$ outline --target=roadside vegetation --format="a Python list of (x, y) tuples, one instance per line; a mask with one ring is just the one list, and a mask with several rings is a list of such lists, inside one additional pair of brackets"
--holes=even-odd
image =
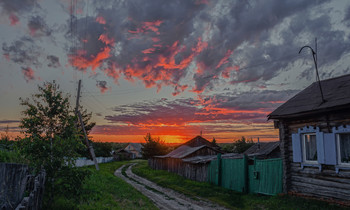
[(68, 210), (69, 209), (157, 209), (149, 199), (121, 179), (113, 175), (116, 170), (124, 164), (131, 163), (124, 161), (121, 162), (115, 162), (100, 164), (100, 171), (95, 170), (94, 166), (83, 167), (90, 175), (83, 180), (81, 191), (79, 195), (63, 192), (57, 195), (56, 196), (50, 208), (59, 210), (62, 209)]
[(314, 209), (341, 209), (341, 207), (336, 205), (327, 203), (322, 201), (308, 199), (287, 195), (267, 196), (263, 195), (245, 194), (237, 192), (213, 185), (189, 180), (182, 177), (176, 174), (161, 170), (153, 170), (147, 165), (147, 161), (141, 161), (133, 167), (132, 171), (136, 174), (156, 183), (161, 186), (169, 188), (182, 193), (194, 199), (198, 198), (198, 197), (207, 199), (214, 202), (231, 209), (305, 209), (309, 210)]

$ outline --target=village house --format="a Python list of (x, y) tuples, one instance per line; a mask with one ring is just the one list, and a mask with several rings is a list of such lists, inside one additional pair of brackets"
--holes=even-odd
[(199, 158), (206, 159), (205, 157), (210, 157), (219, 153), (223, 153), (219, 150), (218, 146), (212, 143), (200, 136), (196, 136), (196, 137), (186, 142), (171, 152), (166, 155), (162, 156), (156, 156), (149, 159), (149, 166), (154, 169), (161, 170), (166, 170), (170, 172), (176, 173), (189, 179), (199, 181), (207, 181), (207, 169), (208, 165), (206, 160), (205, 163), (196, 160)]
[(133, 154), (132, 157), (132, 159), (138, 158), (142, 158), (142, 151), (143, 145), (140, 143), (130, 143), (123, 149)]
[(350, 201), (350, 92), (350, 74), (338, 77), (321, 81), (321, 85), (324, 101), (322, 98), (319, 83), (315, 82), (283, 104), (267, 116), (274, 121), (275, 128), (279, 128), (279, 133), (281, 145), (281, 153), (283, 160), (283, 188), (285, 192), (294, 192), (320, 198), (327, 198)]

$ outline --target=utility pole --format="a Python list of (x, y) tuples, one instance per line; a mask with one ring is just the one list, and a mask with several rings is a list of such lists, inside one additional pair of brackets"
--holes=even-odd
[(83, 131), (86, 145), (88, 148), (91, 156), (94, 162), (96, 170), (99, 170), (99, 166), (97, 161), (96, 158), (93, 147), (89, 143), (85, 128), (84, 123), (82, 119), (82, 116), (79, 109), (79, 102), (80, 94), (81, 84), (81, 80), (79, 80), (78, 86), (78, 90), (76, 104), (76, 111), (75, 109), (76, 114), (78, 117)]

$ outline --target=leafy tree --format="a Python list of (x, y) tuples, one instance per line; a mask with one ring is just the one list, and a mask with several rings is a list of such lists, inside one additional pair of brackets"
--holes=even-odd
[(243, 136), (242, 135), (241, 139), (239, 139), (235, 141), (234, 140), (233, 147), (234, 147), (233, 152), (238, 153), (242, 153), (252, 146), (253, 144), (254, 146), (254, 143), (252, 139), (248, 140)]
[(144, 138), (146, 142), (147, 143), (143, 144), (142, 152), (143, 158), (147, 159), (154, 156), (160, 155), (164, 155), (168, 153), (168, 151), (166, 145), (165, 146), (164, 141), (161, 141), (159, 137), (157, 138), (153, 138), (150, 133), (147, 133), (145, 137)]
[(79, 138), (79, 131), (76, 125), (76, 119), (73, 108), (69, 105), (69, 95), (65, 95), (59, 90), (59, 86), (55, 82), (51, 83), (47, 82), (42, 86), (38, 86), (39, 93), (32, 95), (31, 99), (21, 99), (21, 105), (25, 107), (21, 121), (20, 126), (23, 130), (25, 137), (20, 141), (22, 153), (27, 157), (31, 164), (36, 170), (45, 169), (47, 176), (47, 185), (46, 192), (48, 192), (51, 202), (55, 192), (54, 187), (57, 180), (63, 176), (62, 171), (66, 171), (72, 168), (74, 161), (78, 155), (77, 150), (83, 146)]

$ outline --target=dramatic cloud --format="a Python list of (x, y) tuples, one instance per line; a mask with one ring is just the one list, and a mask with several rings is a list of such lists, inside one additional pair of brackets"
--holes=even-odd
[(128, 105), (122, 105), (114, 108), (116, 115), (109, 115), (104, 118), (109, 121), (115, 123), (123, 123), (131, 125), (154, 126), (183, 126), (195, 123), (212, 122), (228, 122), (251, 123), (265, 123), (267, 115), (278, 106), (285, 102), (295, 91), (262, 91), (240, 94), (222, 94), (209, 97), (200, 97), (197, 99), (183, 99), (171, 100), (163, 99), (152, 101), (146, 101)]
[[(69, 34), (72, 40), (77, 40), (78, 44), (69, 51), (70, 62), (75, 67), (82, 70), (89, 68), (93, 70), (100, 69), (104, 71), (117, 82), (121, 75), (131, 81), (138, 79), (142, 81), (146, 87), (155, 87), (159, 90), (163, 86), (172, 86), (174, 90), (173, 95), (177, 95), (186, 90), (201, 93), (206, 89), (210, 90), (223, 79), (235, 85), (240, 83), (264, 86), (265, 82), (275, 77), (287, 69), (293, 67), (294, 62), (304, 57), (297, 54), (298, 50), (304, 44), (311, 41), (299, 36), (303, 35), (324, 34), (319, 39), (319, 44), (325, 47), (325, 51), (335, 52), (329, 57), (320, 59), (320, 63), (326, 63), (330, 65), (349, 52), (348, 42), (344, 32), (330, 26), (330, 17), (328, 13), (315, 18), (312, 9), (320, 5), (324, 2), (302, 1), (254, 1), (234, 2), (218, 1), (201, 4), (191, 1), (177, 1), (171, 3), (156, 0), (144, 2), (145, 1), (126, 1), (128, 2), (110, 1), (102, 3), (94, 2), (98, 14), (94, 17), (75, 18)], [(192, 76), (195, 84), (184, 84), (186, 76)]]

